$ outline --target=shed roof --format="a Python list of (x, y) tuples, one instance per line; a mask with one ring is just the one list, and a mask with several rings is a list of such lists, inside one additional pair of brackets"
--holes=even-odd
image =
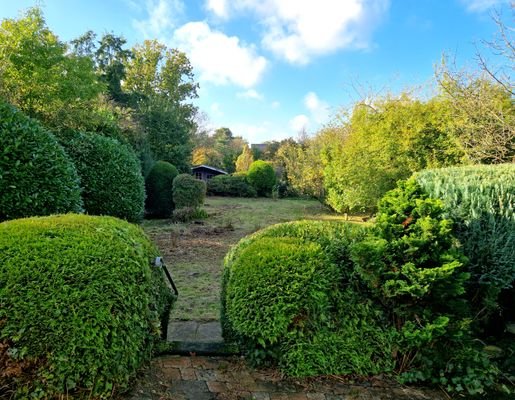
[(193, 166), (192, 169), (194, 171), (197, 169), (203, 168), (211, 170), (217, 172), (221, 174), (227, 174), (229, 173), (225, 171), (217, 168), (206, 165), (195, 165), (197, 166)]

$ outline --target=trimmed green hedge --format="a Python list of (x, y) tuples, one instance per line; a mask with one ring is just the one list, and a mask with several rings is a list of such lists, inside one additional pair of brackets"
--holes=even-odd
[(148, 216), (158, 218), (166, 218), (170, 217), (174, 209), (173, 198), (173, 180), (179, 173), (175, 166), (165, 161), (157, 161), (152, 168), (146, 178), (145, 183), (147, 197), (146, 200), (146, 212)]
[(144, 212), (145, 191), (143, 178), (139, 161), (134, 153), (128, 146), (121, 144), (117, 140), (93, 133), (81, 133), (69, 132), (64, 135), (62, 142), (74, 162), (81, 180), (83, 201), (86, 213), (93, 215), (106, 215), (118, 217), (134, 222), (141, 220)]
[(199, 180), (188, 174), (181, 174), (173, 179), (173, 199), (176, 209), (187, 207), (190, 207), (194, 209), (201, 207), (203, 205), (206, 193), (206, 185), (204, 181)]
[(247, 178), (249, 183), (254, 187), (256, 191), (259, 196), (268, 196), (272, 194), (272, 191), (276, 183), (276, 177), (275, 172), (271, 164), (262, 160), (257, 160), (252, 163), (249, 168), (247, 172)]
[(296, 376), (354, 373), (372, 374), (391, 371), (395, 364), (390, 356), (394, 340), (380, 309), (349, 286), (353, 274), (349, 254), (352, 244), (366, 236), (368, 228), (352, 224), (316, 221), (300, 221), (271, 226), (241, 240), (226, 256), (223, 277), (221, 318), (224, 337), (228, 340), (239, 341), (252, 361), (262, 363), (269, 360), (279, 364), (288, 374)]
[(218, 175), (207, 181), (207, 194), (209, 195), (237, 197), (256, 197), (258, 192), (249, 184), (245, 175)]
[(80, 195), (79, 179), (73, 163), (51, 133), (43, 128), (36, 120), (30, 119), (10, 105), (0, 100), (0, 221), (29, 216), (68, 212), (82, 212), (82, 201)]
[(161, 336), (161, 319), (165, 317), (172, 298), (163, 278), (162, 270), (150, 265), (158, 252), (140, 228), (115, 218), (68, 214), (64, 215), (8, 221), (0, 224), (0, 358), (7, 368), (0, 370), (0, 392), (14, 393), (20, 398), (51, 398), (70, 395), (81, 397), (110, 397), (113, 391), (122, 391), (144, 361), (149, 359), (154, 344)]

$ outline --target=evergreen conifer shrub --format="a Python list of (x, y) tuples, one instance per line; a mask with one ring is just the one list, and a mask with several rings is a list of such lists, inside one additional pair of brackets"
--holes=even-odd
[(47, 215), (55, 213), (78, 212), (82, 211), (82, 201), (80, 195), (79, 179), (73, 163), (52, 134), (41, 126), (37, 121), (27, 117), (7, 103), (0, 101), (0, 221), (28, 216)]
[(62, 134), (62, 142), (74, 162), (81, 180), (82, 194), (86, 213), (92, 215), (109, 215), (135, 222), (141, 220), (144, 210), (145, 193), (144, 180), (142, 176), (140, 164), (132, 149), (114, 139), (91, 133), (66, 132)]
[(173, 179), (173, 199), (176, 209), (180, 209), (185, 207), (189, 207), (193, 209), (199, 208), (203, 205), (206, 193), (206, 185), (204, 181), (199, 180), (188, 174), (181, 174)]
[(167, 218), (170, 217), (174, 208), (173, 199), (173, 180), (179, 173), (175, 166), (165, 161), (157, 161), (152, 168), (147, 176), (145, 181), (146, 193), (146, 212), (151, 217)]
[(130, 380), (144, 361), (149, 359), (154, 343), (160, 339), (162, 324), (173, 298), (164, 281), (162, 270), (151, 265), (158, 252), (139, 227), (115, 218), (68, 214), (55, 216), (21, 219), (0, 223), (0, 366), (0, 396), (7, 393), (7, 398), (60, 398), (69, 397), (106, 398), (126, 388)]

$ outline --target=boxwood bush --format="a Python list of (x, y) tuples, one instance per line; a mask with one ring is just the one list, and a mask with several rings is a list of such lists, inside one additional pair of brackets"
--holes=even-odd
[(151, 169), (145, 180), (146, 196), (146, 213), (149, 217), (158, 218), (166, 218), (170, 217), (174, 209), (173, 198), (173, 180), (179, 173), (175, 166), (165, 161), (157, 161)]
[(225, 339), (240, 342), (252, 361), (260, 363), (271, 361), (279, 364), (284, 371), (295, 376), (354, 373), (370, 374), (391, 371), (394, 365), (391, 355), (394, 332), (388, 326), (380, 309), (352, 288), (352, 272), (349, 251), (352, 244), (365, 236), (367, 228), (349, 224), (315, 221), (301, 221), (272, 226), (243, 239), (226, 255), (222, 287), (222, 325)]
[(248, 182), (246, 176), (236, 175), (219, 175), (210, 179), (207, 183), (207, 194), (210, 195), (222, 196), (239, 197), (257, 197), (257, 192)]
[(0, 221), (29, 216), (44, 215), (67, 212), (80, 212), (82, 208), (78, 175), (72, 162), (54, 136), (40, 125), (36, 120), (30, 119), (10, 105), (0, 100)]
[(134, 152), (127, 146), (114, 139), (92, 133), (65, 132), (61, 134), (63, 138), (62, 142), (74, 162), (81, 180), (83, 201), (86, 213), (93, 215), (107, 215), (122, 218), (132, 222), (139, 221), (143, 217), (145, 196), (144, 180), (142, 176), (140, 164)]
[(185, 207), (190, 207), (194, 209), (201, 207), (203, 205), (206, 193), (206, 185), (204, 181), (199, 180), (188, 174), (179, 174), (173, 181), (173, 200), (176, 208), (179, 209)]
[(115, 218), (68, 214), (64, 215), (7, 221), (0, 224), (0, 360), (3, 364), (0, 370), (0, 395), (18, 398), (58, 398), (70, 395), (80, 397), (108, 397), (115, 391), (123, 390), (142, 363), (150, 357), (153, 345), (160, 337), (161, 322), (172, 299), (164, 282), (161, 269), (151, 266), (152, 259), (159, 253), (140, 228)]

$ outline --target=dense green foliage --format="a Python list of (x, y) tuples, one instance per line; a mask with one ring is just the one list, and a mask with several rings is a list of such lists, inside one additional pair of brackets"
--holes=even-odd
[(464, 167), (422, 171), (414, 176), (428, 195), (442, 200), (448, 217), (455, 221), (455, 231), (469, 260), (468, 269), (471, 274), (469, 285), (470, 297), (478, 306), (478, 310), (486, 306), (482, 313), (482, 317), (498, 309), (497, 298), (502, 289), (512, 288), (515, 279), (515, 164), (504, 164), (500, 165)]
[(83, 133), (69, 132), (63, 135), (62, 143), (73, 160), (81, 180), (82, 194), (86, 213), (93, 215), (109, 215), (133, 221), (138, 221), (143, 217), (145, 196), (144, 183), (139, 163), (133, 151), (127, 146), (120, 144), (117, 140), (92, 133)]
[(250, 166), (248, 170), (247, 177), (249, 183), (254, 187), (256, 191), (259, 196), (267, 196), (271, 195), (273, 189), (276, 182), (276, 176), (273, 168), (271, 164), (262, 160), (258, 160), (253, 162)]
[[(444, 218), (443, 204), (440, 200), (429, 198), (414, 179), (410, 179), (386, 194), (379, 204), (379, 210), (373, 234), (353, 248), (352, 257), (355, 262), (355, 271), (366, 286), (374, 302), (382, 305), (399, 333), (399, 348), (396, 355), (397, 369), (407, 381), (422, 380), (443, 385), (450, 391), (465, 391), (470, 394), (481, 393), (489, 386), (493, 384), (494, 370), (479, 346), (470, 335), (470, 311), (464, 295), (466, 282), (470, 276), (464, 267), (466, 259), (461, 253), (453, 236), (451, 221)], [(454, 357), (454, 368), (449, 368), (450, 357)], [(456, 354), (449, 354), (448, 348), (455, 348)]]
[(174, 208), (173, 199), (173, 180), (179, 173), (175, 166), (165, 161), (157, 161), (150, 171), (145, 180), (146, 196), (147, 194), (145, 207), (147, 215), (152, 217), (169, 218)]
[(206, 185), (204, 181), (199, 180), (188, 174), (179, 174), (173, 181), (173, 200), (176, 208), (178, 209), (186, 207), (190, 207), (194, 209), (200, 208), (203, 205), (206, 193)]
[(353, 373), (372, 374), (393, 370), (393, 361), (388, 357), (392, 350), (392, 332), (382, 327), (387, 325), (379, 309), (352, 289), (349, 284), (353, 274), (349, 254), (351, 244), (363, 237), (367, 230), (356, 225), (316, 221), (302, 221), (272, 226), (245, 238), (226, 256), (222, 288), (222, 324), (225, 338), (240, 341), (252, 360), (262, 363), (268, 360), (276, 362), (288, 373), (297, 376)]
[(0, 370), (0, 395), (17, 398), (54, 398), (70, 396), (104, 398), (124, 389), (142, 363), (150, 357), (153, 344), (160, 338), (161, 320), (165, 315), (172, 299), (162, 275), (162, 270), (150, 266), (158, 252), (139, 227), (111, 217), (97, 217), (70, 214), (62, 216), (42, 217), (10, 221), (0, 224), (0, 329), (0, 358), (7, 368)]
[(207, 181), (207, 194), (210, 195), (222, 196), (239, 197), (256, 197), (257, 195), (256, 191), (248, 182), (246, 176), (230, 175), (218, 175)]
[(515, 372), (513, 340), (513, 333), (509, 332), (508, 326), (515, 320), (515, 209), (515, 167), (512, 163), (503, 165), (464, 167), (424, 171), (416, 174), (415, 178), (429, 195), (442, 199), (447, 215), (456, 221), (454, 230), (469, 261), (467, 267), (471, 277), (466, 286), (468, 303), (472, 309), (471, 317), (474, 333), (481, 341), (497, 350), (494, 360), (504, 376), (513, 376)]
[(5, 102), (0, 102), (0, 220), (30, 216), (69, 212), (80, 212), (82, 207), (78, 175), (72, 162), (52, 134), (41, 126), (38, 122), (27, 117)]

